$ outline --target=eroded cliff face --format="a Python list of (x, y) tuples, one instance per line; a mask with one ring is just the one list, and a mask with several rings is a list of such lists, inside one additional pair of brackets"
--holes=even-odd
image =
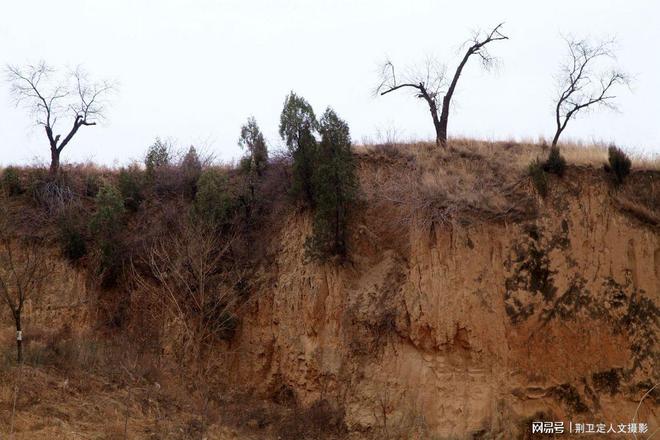
[(527, 221), (454, 225), (383, 227), (387, 213), (364, 213), (353, 224), (351, 261), (343, 265), (321, 265), (305, 261), (303, 244), (310, 224), (301, 215), (292, 215), (275, 240), (274, 263), (261, 270), (261, 288), (233, 343), (232, 382), (270, 396), (286, 393), (306, 405), (323, 398), (344, 409), (349, 432), (356, 438), (402, 434), (414, 438), (520, 438), (531, 420), (625, 424), (635, 420), (649, 423), (651, 433), (657, 425), (657, 392), (650, 393), (639, 406), (643, 394), (660, 380), (658, 365), (658, 332), (660, 281), (660, 233), (624, 214), (613, 205), (606, 184), (585, 182), (556, 188), (548, 200), (539, 200), (539, 216)]

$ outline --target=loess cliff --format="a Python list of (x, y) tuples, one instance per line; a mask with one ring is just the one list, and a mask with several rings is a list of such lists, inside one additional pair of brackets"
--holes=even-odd
[(590, 171), (572, 170), (569, 185), (562, 185), (548, 200), (540, 200), (536, 217), (514, 222), (486, 222), (418, 227), (414, 222), (385, 229), (382, 223), (388, 212), (371, 212), (357, 220), (352, 236), (354, 247), (350, 263), (342, 267), (304, 264), (303, 241), (309, 226), (302, 216), (292, 216), (275, 241), (277, 248), (274, 263), (264, 268), (262, 290), (235, 340), (234, 381), (265, 393), (288, 389), (307, 406), (320, 399), (331, 399), (343, 408), (349, 432), (407, 438), (523, 438), (531, 420), (601, 423), (626, 423), (639, 419), (657, 427), (657, 392), (650, 394), (638, 409), (642, 395), (660, 380), (658, 365), (658, 305), (660, 290), (660, 236), (658, 229), (631, 218), (615, 206), (606, 186)]
[[(476, 147), (467, 142), (446, 154), (431, 153), (427, 145), (410, 152), (384, 148), (359, 152), (361, 202), (351, 216), (348, 260), (319, 263), (306, 258), (305, 242), (312, 228), (309, 213), (281, 202), (255, 232), (264, 247), (251, 258), (246, 302), (233, 334), (218, 344), (212, 366), (205, 371), (212, 397), (204, 402), (204, 426), (192, 422), (201, 412), (185, 399), (186, 389), (165, 366), (124, 375), (131, 367), (126, 362), (97, 374), (94, 349), (81, 361), (83, 373), (76, 373), (61, 359), (42, 367), (37, 360), (26, 366), (15, 424), (19, 438), (76, 438), (79, 433), (101, 438), (191, 438), (205, 438), (498, 439), (531, 438), (532, 421), (605, 424), (648, 423), (649, 434), (658, 428), (659, 383), (660, 255), (660, 172), (636, 169), (623, 187), (615, 187), (600, 166), (573, 163), (563, 177), (550, 176), (550, 193), (542, 198), (516, 157), (527, 163), (529, 146), (498, 144)], [(92, 265), (69, 266), (52, 251), (58, 266), (40, 304), (29, 304), (26, 311), (35, 341), (57, 338), (75, 341), (86, 335), (99, 342), (118, 338), (122, 328), (137, 328), (136, 333), (149, 339), (147, 324), (124, 310), (139, 302), (134, 283), (123, 281), (108, 289), (95, 281)], [(7, 371), (1, 375), (1, 424), (9, 422), (15, 381)], [(150, 228), (139, 211), (126, 227), (135, 233)], [(2, 330), (2, 347), (12, 347), (12, 327)], [(292, 419), (305, 419), (316, 426), (306, 429)], [(158, 352), (166, 355), (172, 342), (165, 340)], [(177, 211), (161, 209), (160, 217)], [(625, 438), (612, 434), (601, 438)]]

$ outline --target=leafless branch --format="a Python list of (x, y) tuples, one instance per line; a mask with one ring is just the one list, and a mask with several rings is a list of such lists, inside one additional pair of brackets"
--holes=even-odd
[(559, 89), (555, 109), (555, 119), (556, 129), (552, 144), (555, 147), (560, 136), (565, 129), (570, 119), (580, 112), (590, 110), (592, 106), (597, 105), (616, 110), (616, 106), (613, 101), (616, 97), (614, 91), (618, 85), (628, 85), (630, 80), (627, 74), (615, 68), (609, 69), (598, 69), (600, 63), (608, 60), (612, 61), (616, 59), (614, 52), (615, 39), (593, 43), (587, 40), (581, 40), (570, 38), (565, 38), (568, 49), (568, 58), (561, 66), (558, 78)]
[(22, 314), (25, 303), (39, 293), (41, 287), (52, 272), (52, 268), (42, 249), (42, 244), (40, 240), (35, 238), (19, 238), (12, 235), (8, 226), (7, 211), (0, 207), (0, 299), (8, 308), (14, 321), (17, 333), (17, 354), (18, 362), (22, 362)]
[[(376, 88), (376, 94), (384, 95), (403, 88), (414, 88), (416, 98), (425, 99), (430, 111), (436, 132), (436, 141), (438, 145), (446, 146), (448, 117), (451, 100), (462, 72), (469, 58), (475, 55), (479, 57), (484, 67), (489, 69), (496, 59), (487, 52), (487, 45), (493, 42), (508, 39), (501, 31), (503, 24), (499, 24), (488, 33), (476, 32), (468, 43), (469, 45), (451, 80), (447, 84), (446, 77), (446, 68), (432, 58), (428, 58), (423, 69), (414, 70), (412, 74), (406, 75), (399, 83), (394, 65), (391, 61), (387, 61), (382, 65), (379, 84)], [(442, 101), (437, 100), (442, 94)], [(440, 108), (441, 114), (437, 115)]]
[[(51, 152), (51, 172), (58, 172), (60, 153), (71, 140), (81, 126), (94, 126), (103, 116), (107, 97), (116, 89), (116, 85), (110, 81), (92, 82), (85, 71), (79, 67), (60, 80), (55, 77), (56, 71), (43, 61), (35, 65), (29, 65), (22, 67), (7, 65), (6, 72), (11, 94), (17, 106), (24, 105), (35, 119), (36, 124), (44, 127), (48, 140)], [(54, 132), (56, 124), (66, 111), (70, 111), (73, 119), (70, 130), (63, 136)]]
[(190, 223), (172, 235), (166, 242), (162, 241), (153, 245), (142, 263), (147, 269), (145, 275), (134, 267), (133, 272), (139, 286), (155, 298), (165, 315), (179, 324), (185, 335), (183, 355), (198, 358), (202, 349), (220, 335), (230, 329), (239, 307), (239, 297), (234, 288), (234, 278), (240, 271), (231, 266), (228, 256), (233, 240), (229, 238), (222, 241), (202, 224)]

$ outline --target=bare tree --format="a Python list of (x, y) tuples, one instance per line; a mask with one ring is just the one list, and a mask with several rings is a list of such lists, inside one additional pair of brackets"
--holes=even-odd
[[(50, 172), (54, 174), (58, 172), (61, 152), (72, 139), (82, 126), (93, 126), (102, 118), (108, 95), (115, 87), (113, 83), (107, 81), (97, 82), (92, 82), (85, 71), (80, 67), (68, 74), (59, 82), (55, 77), (56, 71), (43, 61), (38, 64), (21, 67), (8, 65), (6, 69), (7, 73), (7, 80), (11, 87), (11, 93), (17, 105), (24, 104), (35, 119), (36, 124), (44, 127), (49, 143), (51, 154)], [(67, 115), (72, 119), (71, 127), (62, 139), (62, 134), (55, 134), (55, 128), (57, 121)]]
[[(500, 23), (488, 33), (476, 32), (471, 40), (465, 43), (469, 45), (450, 82), (446, 81), (445, 73), (446, 69), (433, 60), (427, 60), (424, 70), (406, 76), (402, 82), (398, 81), (393, 63), (388, 61), (384, 64), (381, 75), (381, 82), (375, 91), (383, 95), (404, 88), (412, 88), (416, 90), (415, 96), (426, 101), (429, 107), (436, 133), (436, 144), (447, 147), (447, 129), (450, 104), (461, 74), (470, 57), (474, 55), (478, 56), (484, 68), (488, 69), (494, 64), (495, 59), (487, 50), (487, 45), (491, 42), (508, 39), (500, 30), (504, 23)], [(438, 116), (438, 98), (446, 86), (446, 91), (442, 97), (440, 114)]]
[[(174, 231), (168, 240), (160, 240), (149, 249), (144, 260), (132, 268), (138, 284), (150, 297), (155, 306), (153, 312), (157, 313), (164, 326), (174, 323), (183, 331), (182, 343), (176, 355), (181, 365), (186, 365), (193, 376), (194, 388), (203, 400), (201, 438), (206, 430), (211, 389), (207, 379), (214, 357), (208, 354), (214, 342), (230, 337), (235, 327), (235, 320), (241, 309), (248, 304), (235, 287), (243, 272), (232, 262), (230, 252), (233, 238), (221, 239), (211, 225), (189, 220), (178, 231)], [(146, 273), (141, 274), (139, 268)]]
[(212, 343), (214, 338), (223, 336), (232, 329), (240, 298), (234, 289), (233, 278), (238, 271), (230, 265), (229, 252), (232, 240), (221, 241), (211, 228), (201, 223), (190, 222), (177, 231), (167, 240), (161, 240), (152, 246), (143, 262), (146, 266), (146, 273), (143, 277), (135, 267), (134, 272), (138, 285), (153, 296), (156, 304), (160, 304), (165, 316), (179, 324), (184, 334), (182, 356), (188, 356), (199, 361), (204, 347)]
[(599, 105), (612, 109), (617, 109), (613, 102), (616, 96), (612, 93), (617, 86), (629, 84), (629, 79), (626, 74), (615, 68), (602, 72), (596, 72), (599, 62), (606, 60), (615, 60), (615, 55), (613, 51), (614, 40), (601, 41), (594, 44), (586, 40), (580, 40), (567, 38), (568, 54), (566, 62), (562, 65), (558, 79), (559, 89), (555, 110), (556, 131), (551, 146), (556, 146), (560, 136), (569, 122), (579, 111), (586, 110), (595, 105)]
[(23, 329), (22, 320), (22, 314), (25, 303), (38, 294), (44, 281), (51, 271), (51, 267), (42, 250), (42, 243), (36, 238), (20, 240), (11, 236), (9, 232), (9, 221), (6, 213), (3, 208), (0, 212), (0, 298), (8, 307), (15, 324), (16, 336), (17, 362), (21, 363), (23, 359), (22, 334)]

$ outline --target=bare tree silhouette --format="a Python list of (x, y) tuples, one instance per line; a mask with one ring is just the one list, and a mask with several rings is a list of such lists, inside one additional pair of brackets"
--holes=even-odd
[(562, 64), (558, 79), (558, 95), (555, 108), (555, 117), (556, 129), (551, 146), (555, 147), (568, 122), (580, 112), (589, 109), (593, 106), (598, 105), (613, 109), (617, 108), (612, 101), (617, 97), (612, 93), (618, 85), (628, 85), (630, 80), (625, 73), (615, 68), (602, 72), (596, 72), (598, 62), (608, 59), (615, 60), (613, 48), (615, 41), (609, 40), (592, 43), (587, 40), (580, 40), (567, 38), (568, 54), (567, 60)]
[[(447, 129), (450, 105), (459, 79), (468, 60), (474, 55), (480, 59), (484, 68), (488, 69), (494, 64), (495, 59), (487, 50), (487, 45), (492, 42), (509, 39), (500, 31), (504, 23), (500, 23), (488, 33), (476, 32), (466, 44), (469, 45), (461, 61), (457, 67), (450, 81), (447, 85), (445, 74), (447, 70), (435, 60), (428, 58), (423, 69), (418, 69), (411, 74), (405, 76), (402, 82), (398, 82), (394, 65), (391, 61), (387, 61), (382, 67), (380, 83), (376, 90), (381, 96), (403, 88), (412, 88), (416, 90), (415, 96), (426, 101), (430, 111), (436, 133), (436, 144), (447, 147)], [(438, 110), (439, 105), (438, 98), (446, 86), (447, 88), (442, 98), (439, 115)]]
[[(35, 119), (36, 124), (44, 127), (49, 143), (51, 154), (50, 172), (55, 175), (59, 170), (60, 154), (82, 126), (92, 126), (102, 119), (108, 95), (115, 89), (115, 85), (109, 81), (93, 82), (89, 79), (88, 74), (80, 67), (66, 75), (61, 81), (56, 81), (55, 76), (57, 72), (43, 61), (35, 65), (28, 65), (23, 67), (8, 65), (6, 69), (7, 77), (16, 105), (23, 104)], [(62, 139), (61, 134), (55, 134), (55, 126), (59, 118), (63, 118), (67, 113), (73, 120), (71, 127)]]

